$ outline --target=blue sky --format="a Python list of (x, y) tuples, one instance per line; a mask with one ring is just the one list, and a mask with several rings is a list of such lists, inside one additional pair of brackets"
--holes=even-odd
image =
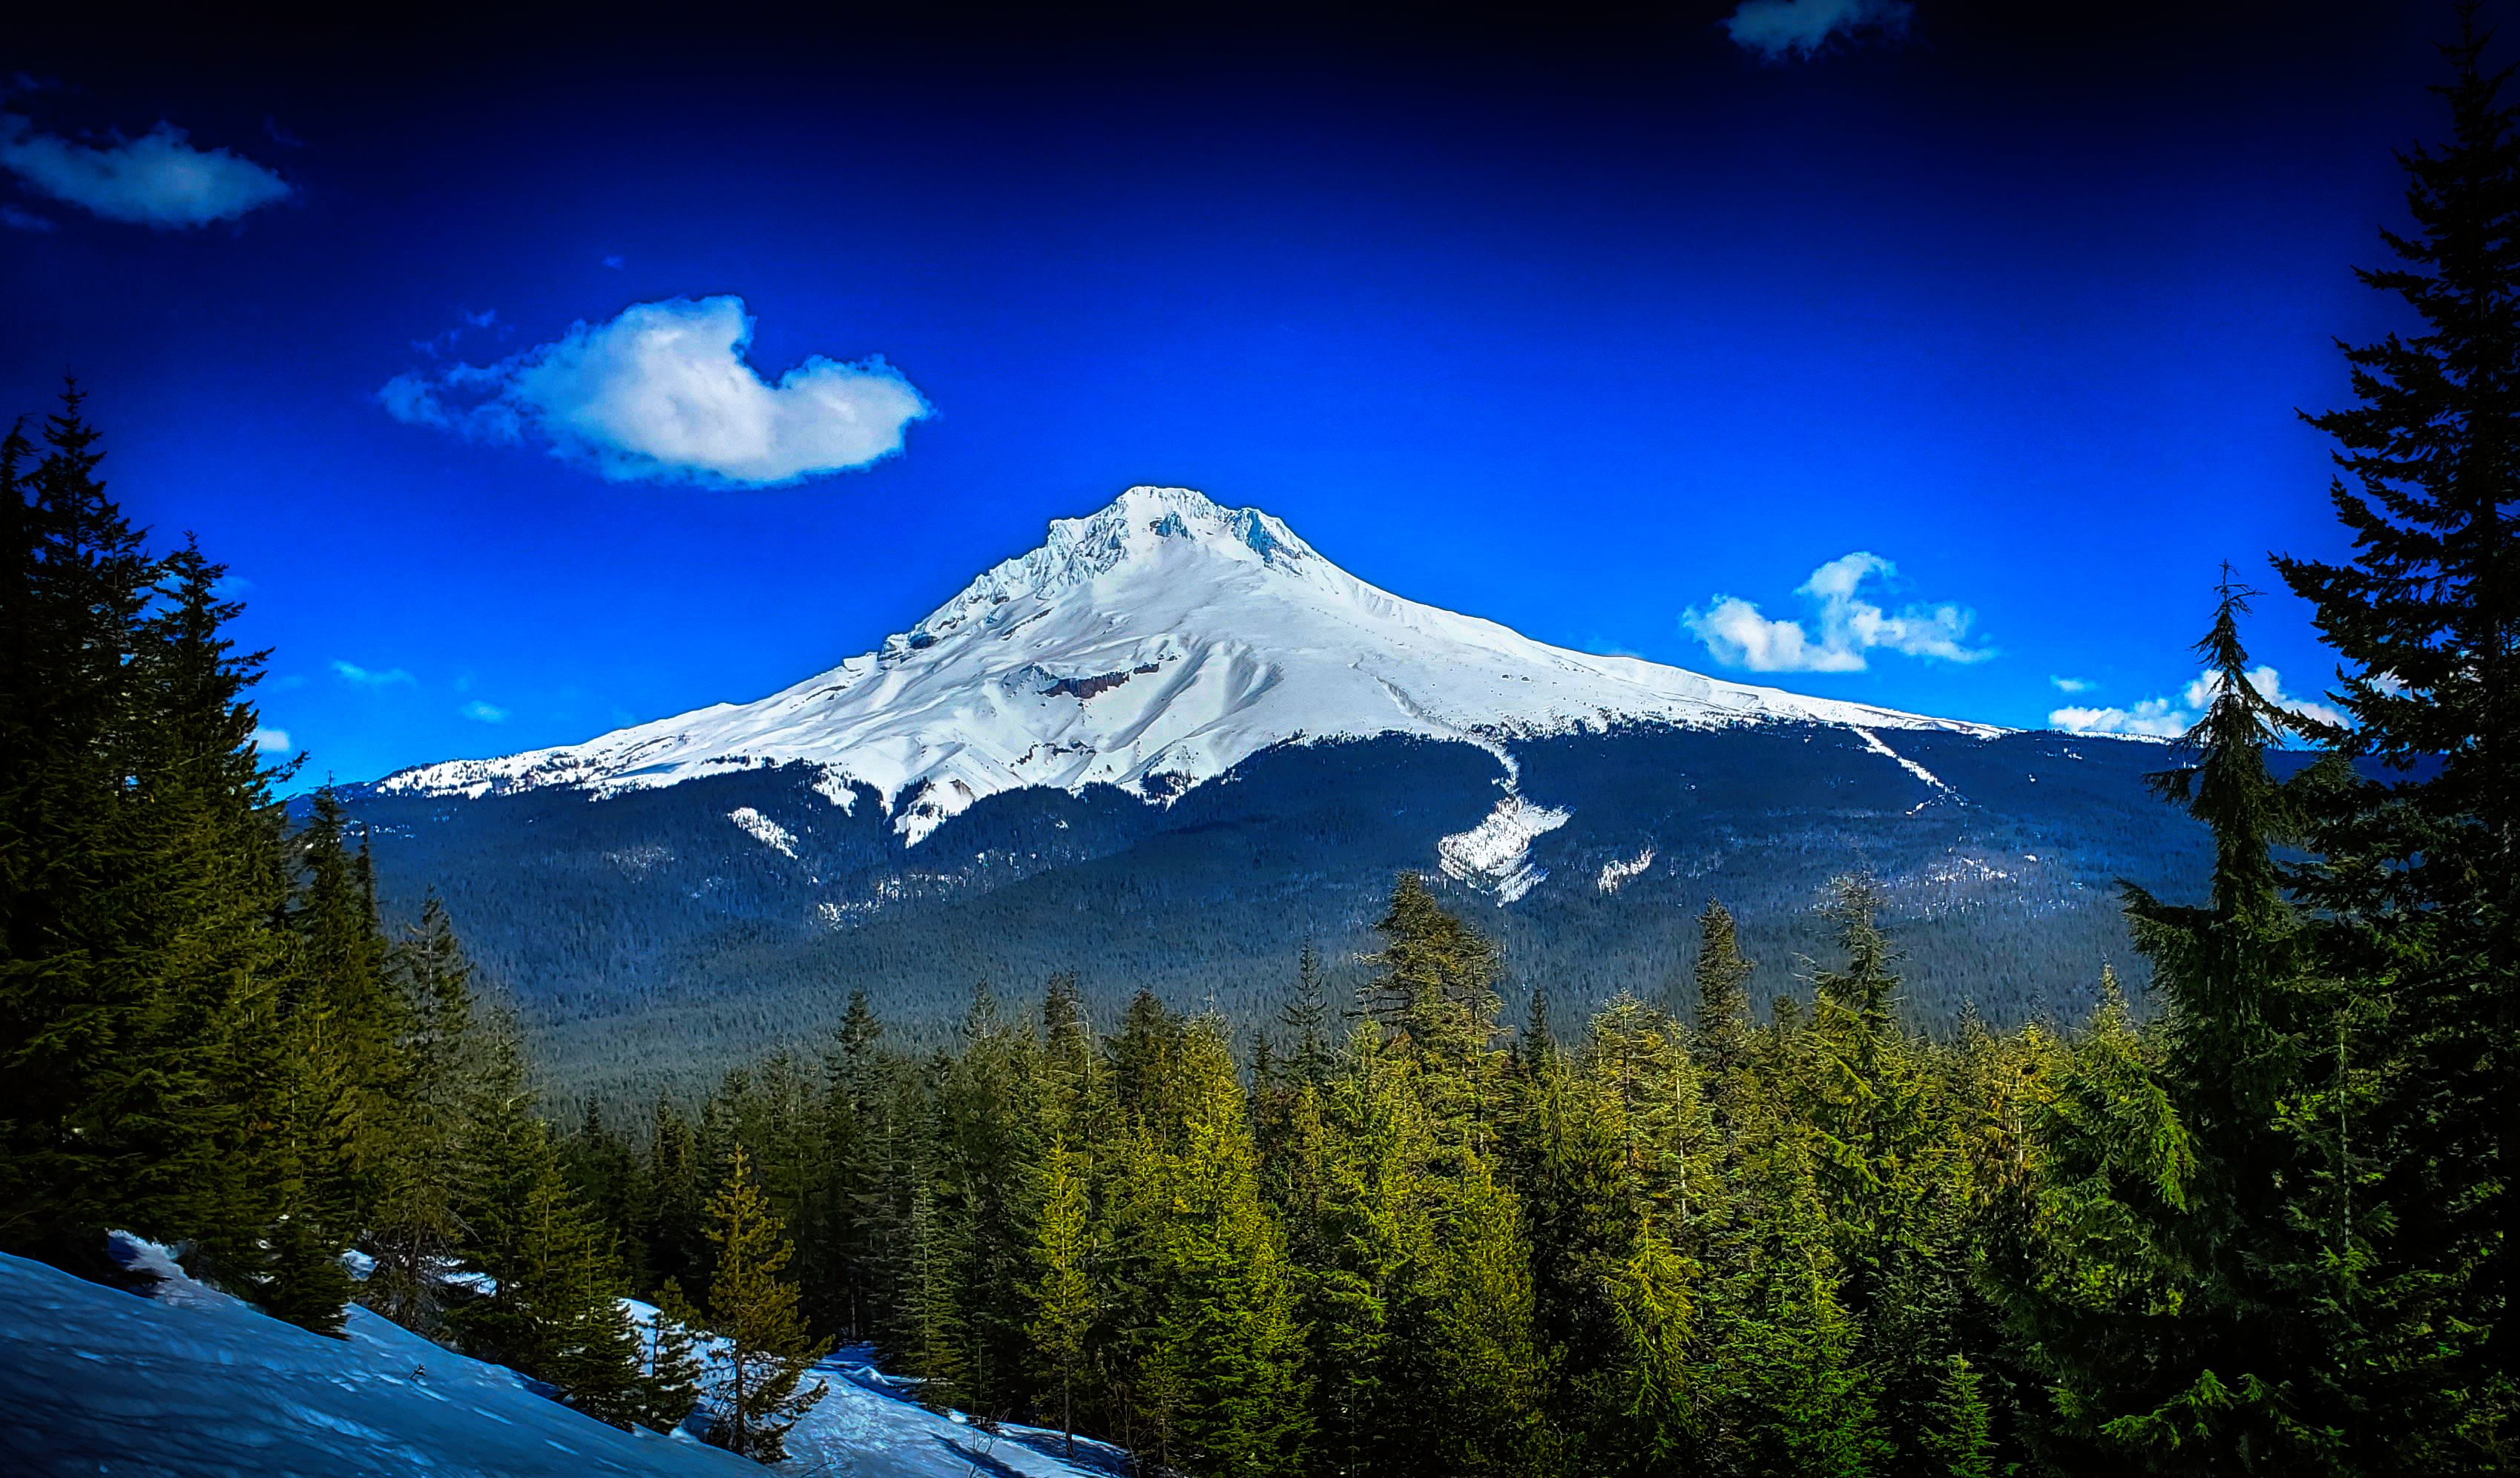
[[(1135, 482), (1182, 483), (1274, 512), (1361, 577), (1551, 641), (1943, 714), (2036, 726), (2066, 706), (2174, 723), (2220, 560), (2261, 575), (2267, 550), (2336, 553), (2321, 440), (2292, 415), (2345, 394), (2333, 343), (2392, 322), (2347, 267), (2372, 261), (2400, 192), (2389, 151), (2434, 129), (2427, 16), (2380, 6), (2203, 25), (2171, 9), (2043, 26), (1931, 0), (1752, 0), (1583, 34), (1521, 22), (1344, 41), (1206, 31), (1133, 38), (917, 28), (595, 51), (532, 35), (498, 57), (356, 45), (204, 67), (86, 37), (44, 51), (0, 105), (0, 404), (40, 411), (65, 368), (88, 385), (124, 506), (167, 535), (189, 527), (241, 577), (248, 640), (276, 649), (264, 711), (321, 778), (570, 740), (714, 700), (754, 698), (904, 629), (979, 570)], [(2269, 598), (2251, 636), (2289, 693), (2315, 694), (2330, 665), (2290, 598)]]

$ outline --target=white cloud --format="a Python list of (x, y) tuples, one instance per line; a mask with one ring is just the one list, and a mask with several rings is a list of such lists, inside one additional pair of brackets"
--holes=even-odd
[(57, 229), (57, 224), (50, 218), (32, 213), (13, 204), (0, 203), (0, 225), (15, 230), (38, 233), (48, 233)]
[(1816, 54), (1834, 37), (1871, 32), (1894, 37), (1904, 33), (1914, 10), (1909, 0), (1743, 0), (1723, 23), (1730, 37), (1737, 45), (1770, 61)]
[(253, 730), (251, 738), (257, 750), (266, 753), (290, 751), (292, 747), (290, 735), (284, 728), (262, 726)]
[(35, 190), (107, 219), (163, 229), (185, 229), (232, 219), (289, 197), (292, 188), (271, 170), (223, 149), (202, 150), (188, 144), (184, 131), (162, 121), (148, 133), (131, 140), (114, 133), (107, 145), (97, 147), (38, 131), (28, 117), (0, 113), (0, 164)]
[[(2219, 675), (2209, 672), (2197, 675), (2178, 695), (2148, 697), (2129, 707), (2064, 707), (2051, 711), (2048, 722), (2056, 729), (2079, 733), (2177, 738), (2194, 726), (2222, 687)], [(2346, 716), (2326, 704), (2282, 693), (2277, 670), (2263, 664), (2246, 675), (2252, 689), (2272, 704), (2320, 722), (2345, 728)]]
[(2092, 681), (2077, 678), (2051, 675), (2049, 680), (2052, 686), (2060, 692), (2069, 694), (2078, 694), (2089, 691), (2096, 686)]
[(478, 699), (467, 703), (459, 710), (462, 716), (481, 723), (500, 724), (506, 722), (510, 715), (508, 710)]
[(380, 670), (369, 669), (345, 660), (336, 659), (329, 665), (337, 675), (357, 686), (379, 688), (389, 686), (414, 684), (417, 680), (405, 670), (398, 668)]
[(1957, 605), (1909, 605), (1893, 614), (1859, 593), (1868, 582), (1895, 577), (1894, 562), (1860, 550), (1821, 565), (1796, 592), (1816, 606), (1817, 635), (1800, 620), (1766, 617), (1752, 602), (1719, 594), (1707, 607), (1685, 611), (1681, 622), (1724, 664), (1758, 671), (1852, 672), (1868, 668), (1867, 652), (1876, 649), (1964, 663), (1985, 660), (1995, 652), (1964, 645), (1974, 613)]
[(487, 442), (544, 441), (557, 456), (589, 466), (609, 480), (688, 481), (720, 486), (770, 487), (867, 465), (902, 451), (905, 426), (930, 413), (921, 393), (879, 356), (847, 363), (814, 355), (770, 384), (742, 358), (754, 329), (740, 296), (637, 303), (604, 325), (576, 324), (560, 338), (489, 366), (455, 365), (441, 372), (399, 375), (379, 391), (379, 401), (394, 418)]

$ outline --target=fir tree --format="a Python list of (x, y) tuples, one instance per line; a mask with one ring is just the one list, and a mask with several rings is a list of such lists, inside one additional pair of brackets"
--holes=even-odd
[(1035, 1256), (1041, 1271), (1031, 1290), (1036, 1311), (1027, 1328), (1042, 1361), (1049, 1366), (1057, 1390), (1064, 1456), (1073, 1458), (1076, 1388), (1088, 1371), (1088, 1340), (1096, 1311), (1092, 1275), (1093, 1239), (1088, 1168), (1081, 1153), (1054, 1142), (1043, 1172), (1045, 1179), (1035, 1235)]
[(1491, 940), (1442, 909), (1416, 872), (1400, 873), (1384, 916), (1375, 925), (1385, 944), (1372, 960), (1377, 971), (1369, 989), (1375, 1012), (1391, 1035), (1396, 1049), (1419, 1064), (1429, 1082), (1446, 1088), (1446, 1101), (1435, 1105), (1440, 1119), (1478, 1116), (1492, 1084), (1496, 1060), (1492, 1046), (1500, 1004), (1495, 988), (1500, 974), (1498, 948)]
[(2520, 130), (2471, 0), (2447, 57), (2448, 140), (2401, 154), (2411, 231), (2381, 233), (2396, 263), (2357, 275), (2410, 309), (2417, 328), (2345, 349), (2356, 404), (2309, 419), (2339, 444), (2329, 500), (2355, 544), (2346, 562), (2278, 558), (2279, 570), (2342, 658), (2339, 694), (2351, 727), (2319, 732), (2338, 757), (2295, 787), (2318, 863), (2300, 876), (2305, 898), (2333, 919), (2325, 951), (2336, 971), (2365, 980), (2366, 1013), (2387, 1022), (2369, 1054), (2371, 1165), (2337, 1184), (2367, 1178), (2364, 1252), (2358, 1281), (2389, 1313), (2367, 1312), (2356, 1366), (2370, 1372), (2366, 1442), (2404, 1455), (2422, 1445), (2448, 1464), (2487, 1460), (2513, 1408), (2520, 1316), (2510, 1266), (2520, 1239), (2509, 1175), (2520, 1119)]
[(395, 957), (396, 980), (404, 998), (398, 1016), (404, 1032), (395, 1047), (394, 1126), (379, 1176), (379, 1201), (366, 1238), (376, 1263), (361, 1292), (361, 1301), (407, 1327), (427, 1334), (434, 1329), (442, 1302), (439, 1267), (455, 1255), (465, 1238), (461, 1208), (467, 1196), (469, 1113), (475, 1100), (475, 1076), (483, 1066), (470, 969), (442, 905), (432, 893), (424, 903), (421, 921)]
[(734, 1152), (725, 1183), (711, 1200), (709, 1237), (718, 1253), (709, 1294), (710, 1323), (727, 1346), (712, 1393), (710, 1442), (757, 1461), (776, 1462), (786, 1457), (784, 1438), (798, 1417), (818, 1404), (829, 1391), (824, 1381), (800, 1390), (802, 1379), (831, 1347), (830, 1341), (810, 1338), (797, 1312), (797, 1289), (781, 1276), (793, 1255), (792, 1246), (753, 1179), (748, 1159), (740, 1145)]
[(142, 1022), (153, 1007), (146, 961), (125, 947), (129, 919), (148, 908), (142, 851), (130, 823), (151, 724), (139, 678), (145, 616), (158, 570), (96, 473), (103, 455), (73, 385), (45, 425), (41, 460), (24, 470), (30, 450), (13, 429), (8, 446), (9, 504), (16, 534), (0, 682), (0, 733), (9, 753), (0, 817), (0, 1244), (97, 1276), (110, 1276), (101, 1238), (108, 1223), (124, 1219), (123, 1187), (148, 1175), (153, 1146), (126, 1134), (124, 1099), (149, 1077)]
[(1319, 956), (1310, 941), (1303, 943), (1298, 956), (1296, 989), (1279, 1016), (1291, 1044), (1285, 1067), (1291, 1082), (1319, 1087), (1328, 1077), (1334, 1060), (1328, 997)]
[(654, 1301), (655, 1313), (650, 1323), (641, 1353), (640, 1380), (643, 1411), (639, 1414), (640, 1424), (670, 1433), (692, 1414), (699, 1398), (704, 1366), (697, 1352), (697, 1332), (704, 1326), (704, 1319), (683, 1293), (678, 1283), (669, 1278), (658, 1287)]
[(1306, 1438), (1305, 1384), (1301, 1376), (1302, 1339), (1283, 1260), (1282, 1239), (1259, 1198), (1256, 1157), (1229, 1053), (1219, 1027), (1204, 1022), (1189, 1034), (1182, 1067), (1188, 1113), (1177, 1147), (1159, 1167), (1168, 1204), (1158, 1253), (1165, 1295), (1151, 1358), (1150, 1383), (1166, 1393), (1180, 1456), (1203, 1473), (1266, 1475), (1300, 1465)]
[(1700, 945), (1694, 967), (1696, 1053), (1717, 1089), (1745, 1063), (1749, 1009), (1748, 987), (1754, 965), (1741, 955), (1733, 917), (1719, 903), (1710, 899), (1698, 918)]

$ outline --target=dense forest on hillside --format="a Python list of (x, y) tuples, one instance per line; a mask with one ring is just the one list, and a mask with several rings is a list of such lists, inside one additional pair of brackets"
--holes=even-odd
[[(2094, 1007), (2098, 967), (2115, 967), (2139, 1005), (2149, 976), (2116, 903), (2121, 878), (2175, 892), (2200, 885), (2212, 857), (2204, 829), (2152, 799), (2141, 777), (2165, 761), (2158, 743), (2047, 734), (1896, 736), (1949, 789), (1922, 783), (1842, 728), (1773, 724), (1706, 731), (1650, 726), (1510, 740), (1528, 794), (1567, 813), (1530, 851), (1546, 881), (1502, 907), (1492, 886), (1436, 872), (1438, 838), (1475, 827), (1497, 800), (1498, 762), (1480, 747), (1409, 738), (1282, 746), (1159, 806), (1110, 786), (992, 794), (908, 848), (871, 788), (838, 808), (819, 768), (793, 765), (598, 797), (565, 787), (472, 799), (347, 789), (348, 816), (371, 840), (385, 912), (407, 919), (436, 891), (487, 975), (511, 986), (561, 1096), (702, 1092), (719, 1073), (780, 1045), (810, 1054), (836, 1025), (852, 989), (865, 987), (901, 1041), (949, 1042), (974, 980), (1029, 992), (1054, 973), (1075, 973), (1089, 1008), (1107, 1021), (1142, 988), (1253, 1026), (1282, 1006), (1296, 956), (1310, 944), (1339, 992), (1361, 985), (1391, 876), (1411, 869), (1501, 941), (1510, 1013), (1538, 987), (1576, 1018), (1624, 991), (1686, 1008), (1695, 913), (1713, 896), (1734, 911), (1759, 970), (1753, 998), (1811, 997), (1803, 962), (1823, 952), (1828, 879), (1855, 867), (1876, 874), (1911, 962), (1910, 1008), (1916, 1023), (1947, 1035), (1970, 1012), (2000, 1027), (2079, 1020)], [(730, 819), (742, 814), (779, 827), (773, 847)]]
[(2450, 141), (2406, 157), (2412, 226), (2367, 282), (2402, 298), (2419, 329), (2347, 351), (2355, 403), (2314, 421), (2340, 448), (2332, 504), (2355, 540), (2347, 562), (2274, 561), (2340, 657), (2338, 729), (2279, 709), (2247, 679), (2249, 592), (2227, 568), (2198, 643), (2212, 701), (2153, 783), (2211, 851), (2194, 889), (2127, 887), (2118, 901), (2151, 982), (2138, 1008), (2092, 962), (2092, 1012), (2056, 1023), (1919, 1020), (1879, 885), (1853, 868), (1836, 884), (1804, 992), (1754, 1003), (1756, 914), (1699, 910), (1684, 990), (1657, 969), (1606, 1000), (1553, 1009), (1537, 971), (1509, 1024), (1500, 941), (1414, 872), (1385, 884), (1354, 969), (1286, 961), (1287, 1006), (1258, 1024), (1147, 991), (1098, 1019), (1072, 975), (1019, 999), (974, 990), (954, 1033), (903, 1040), (861, 994), (812, 1055), (781, 1054), (726, 1074), (703, 1099), (545, 1099), (516, 1017), (480, 983), (444, 908), (385, 925), (369, 839), (325, 790), (293, 819), (255, 741), (257, 655), (236, 648), (219, 566), (188, 542), (158, 555), (106, 494), (100, 441), (74, 390), (37, 431), (0, 448), (0, 1248), (112, 1281), (109, 1228), (176, 1245), (188, 1270), (313, 1331), (336, 1333), (353, 1297), (416, 1331), (515, 1366), (602, 1421), (680, 1426), (765, 1461), (822, 1391), (810, 1368), (836, 1338), (865, 1338), (975, 1421), (1024, 1416), (1121, 1440), (1147, 1474), (2489, 1474), (2513, 1466), (2508, 1141), (2520, 1096), (2520, 130), (2473, 32), (2452, 52)]

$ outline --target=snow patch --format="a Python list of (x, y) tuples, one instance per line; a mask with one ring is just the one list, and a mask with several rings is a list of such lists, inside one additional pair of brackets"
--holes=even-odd
[(1454, 879), (1494, 888), (1499, 907), (1518, 901), (1549, 876), (1546, 870), (1529, 861), (1529, 847), (1537, 837), (1564, 826), (1571, 817), (1570, 810), (1539, 806), (1509, 786), (1507, 796), (1472, 829), (1443, 837), (1436, 844), (1441, 871)]
[(117, 1234), (109, 1249), (125, 1266), (159, 1277), (139, 1298), (14, 1256), (0, 1255), (0, 1471), (306, 1474), (428, 1473), (463, 1478), (736, 1478), (761, 1468), (687, 1439), (613, 1429), (542, 1397), (517, 1372), (455, 1354), (354, 1305), (347, 1312), (342, 1339), (326, 1338), (265, 1316), (242, 1301), (190, 1279), (163, 1247)]
[(1636, 858), (1623, 861), (1617, 859), (1603, 865), (1597, 878), (1597, 890), (1603, 894), (1616, 894), (1627, 881), (1649, 870), (1655, 856), (1655, 849), (1648, 844)]
[(753, 807), (742, 807), (729, 813), (728, 819), (758, 841), (791, 859), (795, 859), (794, 834), (775, 821)]
[[(1942, 794), (1958, 798), (1958, 793), (1938, 777), (1919, 764), (1900, 754), (1883, 741), (1871, 730), (1859, 726), (1849, 726), (1870, 751), (1890, 759), (1912, 776)], [(1922, 808), (1923, 802), (1911, 809), (1911, 814)]]
[(819, 794), (842, 811), (844, 815), (852, 815), (856, 796), (846, 774), (835, 767), (822, 766), (812, 788)]

